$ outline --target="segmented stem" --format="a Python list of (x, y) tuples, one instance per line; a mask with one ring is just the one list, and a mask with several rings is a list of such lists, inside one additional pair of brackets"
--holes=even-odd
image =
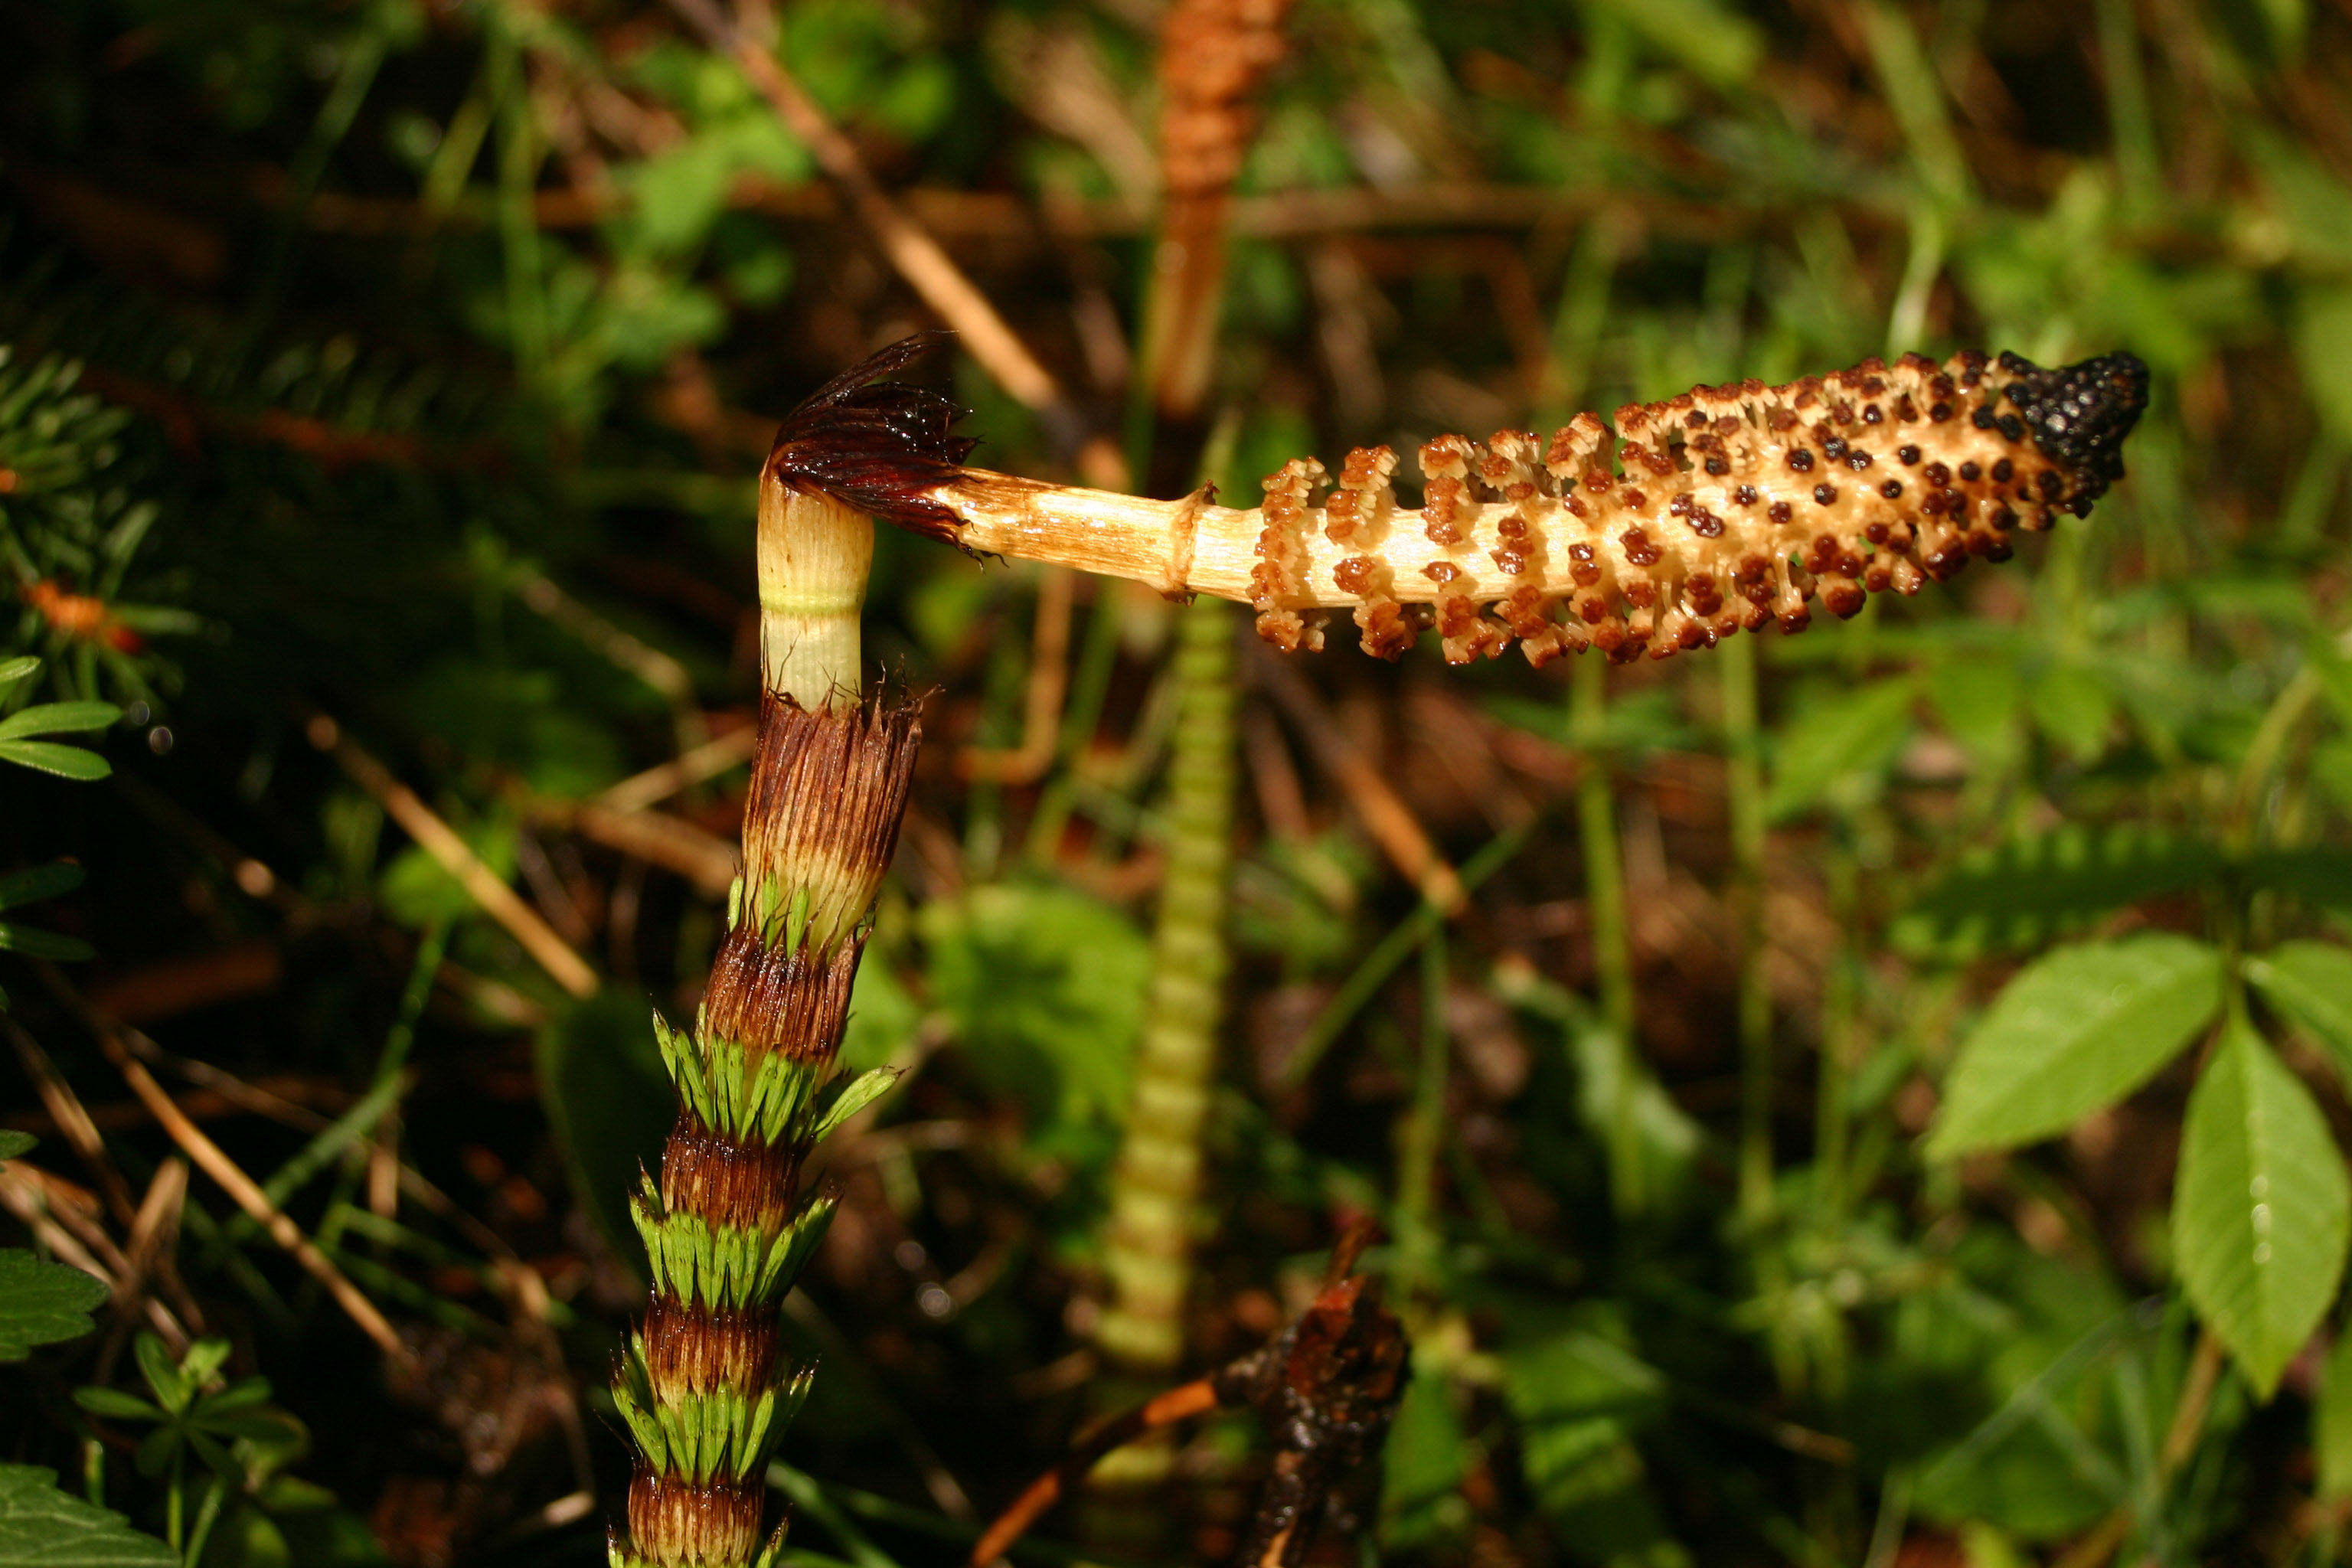
[(1184, 1352), (1183, 1316), (1192, 1274), (1193, 1210), (1200, 1186), (1202, 1133), (1215, 1073), (1216, 1033), (1227, 963), (1223, 927), (1234, 778), (1234, 654), (1232, 614), (1214, 604), (1196, 604), (1180, 617), (1175, 668), (1181, 693), (1169, 780), (1167, 862), (1154, 935), (1154, 963), (1128, 1126), (1112, 1177), (1106, 1266), (1114, 1294), (1097, 1331), (1098, 1344), (1121, 1370), (1149, 1377), (1174, 1370)]
[(625, 1531), (609, 1540), (613, 1568), (766, 1568), (781, 1552), (784, 1529), (765, 1531), (765, 1460), (808, 1394), (812, 1373), (780, 1357), (778, 1310), (826, 1231), (837, 1194), (807, 1190), (803, 1175), (815, 1143), (890, 1085), (887, 1068), (826, 1092), (877, 887), (894, 849), (920, 733), (912, 704), (881, 696), (861, 703), (858, 622), (873, 544), (871, 518), (836, 492), (872, 497), (876, 468), (935, 461), (946, 441), (946, 417), (902, 418), (906, 404), (936, 416), (922, 394), (871, 386), (873, 362), (820, 392), (785, 424), (761, 480), (759, 540), (763, 653), (758, 743), (743, 828), (743, 868), (730, 894), (728, 930), (691, 1031), (654, 1019), (658, 1047), (679, 1097), (679, 1119), (665, 1147), (658, 1180), (647, 1175), (632, 1205), (652, 1275), (650, 1303), (614, 1379), (614, 1399), (636, 1448)]

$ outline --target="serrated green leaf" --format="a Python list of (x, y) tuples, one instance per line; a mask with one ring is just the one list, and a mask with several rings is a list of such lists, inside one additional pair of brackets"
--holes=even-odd
[(2301, 941), (2284, 943), (2266, 953), (2243, 962), (2244, 973), (2268, 1004), (2326, 1047), (2347, 1082), (2352, 1082), (2352, 952), (2332, 943)]
[(2175, 935), (2151, 934), (2054, 951), (2020, 973), (1992, 1004), (1958, 1051), (1927, 1152), (1942, 1159), (1979, 1148), (2011, 1146), (2053, 1134), (2136, 1089), (2205, 1027), (2221, 1004), (2221, 956), (2208, 944)]
[(76, 1268), (44, 1261), (25, 1249), (0, 1249), (0, 1362), (22, 1360), (34, 1346), (78, 1338), (94, 1327), (89, 1314), (108, 1299), (107, 1284)]
[(131, 1530), (121, 1515), (91, 1505), (56, 1488), (56, 1472), (44, 1468), (0, 1464), (0, 1563), (35, 1565), (44, 1568), (176, 1568), (179, 1556), (163, 1542)]
[(33, 705), (0, 721), (0, 741), (32, 736), (90, 731), (107, 729), (121, 719), (121, 710), (114, 704), (94, 700)]
[(81, 885), (81, 868), (60, 860), (47, 866), (29, 866), (0, 877), (0, 910), (11, 910), (21, 904), (37, 903), (44, 899), (53, 899), (61, 893), (69, 893)]
[(2147, 898), (2200, 885), (2216, 874), (2222, 861), (2218, 851), (2205, 843), (2133, 826), (2099, 828), (2071, 826), (1967, 854), (1891, 924), (1888, 940), (1900, 952), (1916, 958), (1958, 963), (1988, 952), (2036, 947)]
[(37, 1139), (31, 1134), (13, 1130), (0, 1130), (0, 1161), (13, 1160), (27, 1152), (37, 1145)]
[(1909, 711), (1916, 694), (1916, 682), (1907, 677), (1884, 680), (1830, 700), (1801, 714), (1785, 731), (1775, 758), (1766, 807), (1773, 821), (1785, 819), (1832, 798), (1857, 795), (1862, 781), (1893, 758), (1909, 731)]
[(0, 950), (18, 952), (27, 957), (59, 962), (84, 962), (94, 956), (94, 951), (87, 942), (78, 938), (16, 924), (0, 922)]
[(2175, 1262), (2189, 1301), (2235, 1360), (2260, 1398), (2268, 1399), (2287, 1364), (2307, 1342), (2334, 1297), (2352, 1234), (2352, 1183), (2322, 1112), (2309, 1092), (2250, 1025), (2233, 1022), (2191, 1096), (2187, 1113), (2172, 1220)]
[(113, 771), (105, 758), (85, 748), (38, 741), (0, 740), (0, 760), (71, 779), (89, 782), (108, 777)]

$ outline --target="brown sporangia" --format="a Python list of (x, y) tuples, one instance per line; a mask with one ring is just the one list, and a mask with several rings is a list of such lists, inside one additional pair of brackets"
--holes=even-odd
[(2126, 353), (2046, 371), (2019, 357), (1967, 351), (1940, 364), (1914, 354), (1772, 386), (1748, 380), (1617, 410), (1613, 429), (1588, 413), (1547, 438), (1508, 430), (1481, 441), (1443, 436), (1423, 446), (1423, 504), (1417, 513), (1392, 506), (1381, 447), (1351, 452), (1334, 488), (1314, 458), (1297, 458), (1268, 480), (1265, 505), (1243, 511), (1186, 499), (1159, 502), (961, 468), (926, 490), (910, 477), (904, 488), (930, 507), (921, 529), (971, 550), (1129, 577), (1177, 595), (1207, 593), (1253, 605), (1263, 637), (1286, 649), (1320, 646), (1320, 611), (1354, 608), (1368, 652), (1396, 658), (1423, 624), (1437, 626), (1451, 661), (1495, 656), (1515, 640), (1534, 664), (1591, 646), (1618, 661), (1701, 648), (1744, 630), (1801, 631), (1820, 607), (1850, 617), (1875, 593), (1910, 594), (1960, 573), (1971, 559), (2006, 560), (2019, 531), (2048, 529), (2063, 511), (2084, 515), (2122, 474), (2121, 446), (2147, 403), (2147, 368)]

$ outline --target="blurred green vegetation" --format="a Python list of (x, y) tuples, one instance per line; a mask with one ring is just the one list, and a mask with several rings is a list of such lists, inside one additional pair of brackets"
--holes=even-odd
[[(2123, 487), (2009, 563), (1758, 649), (1759, 796), (1719, 651), (1607, 672), (1604, 705), (1571, 711), (1568, 667), (1377, 665), (1343, 646), (1295, 666), (1455, 865), (1523, 834), (1423, 965), (1417, 900), (1286, 710), (1247, 695), (1228, 1018), (1190, 1342), (1202, 1368), (1256, 1344), (1310, 1287), (1342, 1215), (1427, 1215), (1397, 1289), (1416, 1357), (1362, 1550), (1402, 1563), (1943, 1566), (2336, 1561), (2352, 1494), (2352, 1352), (2338, 1335), (2352, 1058), (2352, 11), (2307, 0), (1298, 0), (1241, 182), (1213, 403), (1232, 423), (1228, 500), (1293, 456), (1541, 422), (1710, 383), (1977, 345), (2054, 363), (2127, 347), (2156, 372)], [(158, 1535), (174, 1507), (82, 1384), (135, 1391), (151, 1300), (308, 1430), (302, 1452), (224, 1464), (206, 1563), (593, 1562), (625, 1481), (601, 1384), (640, 1289), (610, 1237), (630, 1162), (667, 1113), (635, 1016), (690, 1016), (719, 931), (743, 772), (719, 765), (654, 802), (661, 845), (598, 824), (598, 793), (747, 724), (756, 665), (751, 482), (776, 416), (840, 367), (932, 319), (744, 79), (659, 5), (620, 0), (52, 0), (0, 10), (0, 660), (39, 655), (0, 703), (119, 703), (97, 784), (0, 768), (0, 868), (46, 902), (0, 960), (15, 1044), (7, 1222), (39, 1248), (130, 1247), (140, 1200), (185, 1173), (95, 1040), (88, 1006), (144, 1031), (168, 1086), (423, 1352), (401, 1377), (200, 1173), (91, 1336), (7, 1367), (0, 1518), (121, 1536), (32, 1468)], [(1085, 1415), (1108, 1181), (1140, 1006), (1170, 728), (1169, 614), (1146, 594), (1081, 584), (1066, 734), (1040, 780), (968, 784), (958, 752), (1021, 744), (1041, 580), (898, 535), (879, 542), (867, 647), (927, 697), (927, 748), (846, 1053), (912, 1076), (835, 1160), (845, 1204), (788, 1331), (825, 1366), (786, 1456), (817, 1488), (793, 1543), (866, 1563), (948, 1562), (960, 1529), (1056, 1458)], [(764, 0), (742, 12), (1107, 433), (1122, 428), (1156, 207), (1157, 0)], [(352, 742), (449, 824), (597, 973), (580, 1001), (400, 827)], [(1166, 1561), (1223, 1561), (1264, 1468), (1243, 1426), (1186, 1434)], [(964, 360), (945, 368), (987, 467), (1066, 478), (1068, 443)], [(1443, 1044), (1442, 1139), (1423, 1192), (1402, 1192), (1423, 1040)], [(1590, 897), (1578, 767), (1604, 769), (1622, 908)], [(1768, 823), (1748, 953), (1736, 816)], [(99, 1141), (79, 1154), (43, 1065), (90, 1107)], [(1631, 953), (1630, 1040), (1594, 955)]]

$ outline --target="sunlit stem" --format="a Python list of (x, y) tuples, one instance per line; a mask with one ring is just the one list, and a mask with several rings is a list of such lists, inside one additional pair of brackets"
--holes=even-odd
[(762, 673), (765, 685), (811, 709), (854, 704), (860, 689), (860, 618), (874, 548), (873, 520), (821, 494), (803, 494), (770, 478), (762, 479), (759, 501), (758, 573), (761, 619)]

